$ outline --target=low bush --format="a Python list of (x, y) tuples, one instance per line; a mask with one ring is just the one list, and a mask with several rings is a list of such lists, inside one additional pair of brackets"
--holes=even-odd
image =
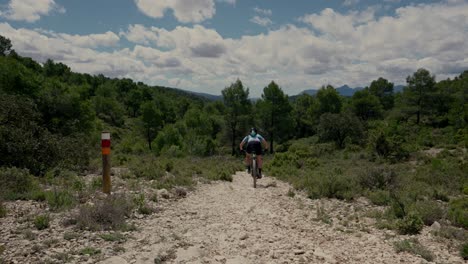
[(59, 190), (55, 189), (52, 191), (48, 191), (45, 193), (45, 197), (48, 204), (52, 210), (58, 210), (69, 209), (73, 207), (77, 202), (76, 199), (69, 191), (65, 190)]
[(386, 190), (374, 190), (376, 191), (372, 191), (368, 192), (367, 196), (372, 203), (376, 205), (383, 206), (389, 205), (391, 202), (390, 192)]
[(412, 254), (421, 256), (423, 258), (428, 261), (433, 261), (434, 259), (434, 255), (427, 249), (422, 245), (421, 245), (417, 239), (406, 239), (408, 240), (399, 241), (394, 243), (394, 247), (397, 253), (402, 252), (408, 252)]
[(395, 171), (387, 167), (372, 167), (360, 174), (359, 179), (359, 184), (364, 188), (371, 189), (369, 190), (376, 189), (386, 189), (390, 187), (395, 185), (397, 180), (397, 176)]
[(465, 260), (468, 260), (468, 242), (464, 243), (461, 247), (460, 252), (461, 257)]
[(7, 214), (7, 210), (2, 201), (0, 199), (0, 218), (2, 218), (6, 216)]
[(113, 242), (121, 242), (126, 240), (125, 236), (122, 233), (116, 232), (112, 233), (101, 234), (100, 236), (103, 240)]
[(86, 247), (79, 251), (79, 254), (82, 255), (86, 255), (93, 256), (101, 253), (101, 251), (102, 250), (91, 247)]
[(39, 230), (43, 230), (47, 228), (49, 228), (50, 224), (50, 219), (49, 215), (39, 215), (35, 217), (34, 222), (34, 226)]
[(410, 214), (397, 222), (397, 228), (400, 234), (406, 235), (410, 235), (419, 234), (422, 229), (423, 229), (424, 223), (420, 217), (416, 215)]
[(413, 204), (410, 207), (409, 211), (414, 214), (420, 216), (425, 225), (431, 226), (434, 222), (444, 218), (446, 214), (446, 212), (443, 206), (437, 202), (435, 201), (428, 200), (426, 201), (417, 201)]
[(131, 202), (124, 196), (112, 195), (114, 196), (109, 196), (105, 199), (100, 201), (93, 205), (86, 205), (81, 207), (78, 214), (75, 217), (77, 221), (77, 224), (80, 229), (87, 229), (95, 231), (100, 230), (117, 230), (126, 228), (126, 223), (125, 219), (130, 216), (133, 206)]
[(0, 198), (7, 200), (29, 199), (31, 193), (39, 188), (37, 183), (34, 177), (30, 174), (28, 170), (24, 169), (14, 168), (16, 167), (6, 168), (2, 167), (0, 170), (0, 186), (2, 186), (2, 191), (0, 194)]
[(468, 197), (463, 197), (458, 199), (450, 201), (448, 212), (448, 217), (455, 225), (468, 229)]
[(225, 181), (232, 182), (233, 180), (232, 174), (231, 173), (224, 170), (222, 171), (221, 171), (219, 176), (220, 180)]

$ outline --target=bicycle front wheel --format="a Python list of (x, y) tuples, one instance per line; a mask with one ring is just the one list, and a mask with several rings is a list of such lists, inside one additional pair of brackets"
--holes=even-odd
[(252, 162), (251, 175), (252, 173), (253, 183), (253, 187), (256, 188), (257, 176), (258, 176), (257, 173), (258, 173), (257, 164), (256, 160), (253, 160)]

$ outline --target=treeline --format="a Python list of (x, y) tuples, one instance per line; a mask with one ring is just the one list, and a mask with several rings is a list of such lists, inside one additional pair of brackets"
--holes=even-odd
[(353, 145), (373, 149), (375, 154), (393, 159), (402, 159), (408, 155), (407, 143), (417, 142), (424, 146), (443, 142), (449, 144), (467, 144), (467, 123), (468, 70), (456, 78), (436, 82), (434, 76), (424, 69), (419, 70), (407, 78), (407, 85), (402, 93), (393, 93), (393, 83), (381, 78), (372, 82), (369, 87), (357, 92), (350, 98), (341, 97), (332, 86), (322, 87), (315, 96), (301, 95), (291, 100), (273, 80), (264, 89), (261, 99), (254, 102), (249, 99), (249, 89), (239, 80), (222, 90), (223, 101), (211, 101), (179, 90), (136, 83), (129, 79), (112, 79), (103, 76), (75, 73), (66, 65), (49, 60), (42, 65), (29, 58), (22, 57), (13, 50), (9, 40), (0, 36), (0, 166), (11, 166), (29, 169), (33, 174), (40, 175), (57, 166), (78, 170), (86, 168), (92, 158), (98, 157), (100, 130), (111, 130), (113, 137), (114, 158), (123, 162), (128, 154), (138, 154), (151, 152), (157, 155), (176, 157), (188, 155), (205, 156), (217, 154), (236, 154), (238, 143), (251, 126), (256, 126), (270, 143), (272, 152), (287, 150), (289, 140), (315, 136), (321, 141), (334, 141), (339, 148)]

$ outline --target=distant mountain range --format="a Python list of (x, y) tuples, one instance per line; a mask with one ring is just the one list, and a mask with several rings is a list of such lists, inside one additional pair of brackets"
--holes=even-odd
[[(343, 85), (343, 86), (336, 88), (336, 89), (340, 95), (347, 97), (349, 97), (353, 96), (355, 92), (359, 91), (364, 89), (364, 87), (358, 87), (352, 88), (347, 85)], [(299, 94), (304, 94), (315, 95), (318, 91), (318, 89), (307, 89), (309, 90), (305, 90)], [(394, 88), (394, 93), (397, 93), (402, 91), (404, 87), (403, 85), (395, 85)]]
[[(352, 88), (347, 85), (343, 85), (343, 86), (336, 88), (336, 89), (340, 95), (347, 97), (349, 97), (353, 96), (356, 91), (359, 91), (364, 89), (364, 87), (356, 87)], [(209, 100), (214, 101), (218, 101), (223, 99), (221, 95), (216, 95), (205, 93), (195, 92), (184, 90), (178, 89), (180, 90)], [(289, 95), (290, 99), (293, 99), (302, 94), (315, 95), (318, 91), (318, 89), (308, 89), (303, 91), (297, 95)], [(394, 93), (397, 93), (403, 91), (404, 86), (402, 85), (395, 85), (394, 88)], [(260, 98), (251, 98), (251, 100), (255, 101), (259, 99)]]

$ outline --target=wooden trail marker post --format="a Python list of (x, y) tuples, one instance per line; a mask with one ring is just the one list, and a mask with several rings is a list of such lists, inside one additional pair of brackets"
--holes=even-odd
[(110, 194), (111, 190), (110, 167), (111, 167), (110, 162), (110, 146), (111, 148), (110, 132), (102, 132), (101, 137), (102, 158), (103, 162), (103, 192), (107, 194)]

